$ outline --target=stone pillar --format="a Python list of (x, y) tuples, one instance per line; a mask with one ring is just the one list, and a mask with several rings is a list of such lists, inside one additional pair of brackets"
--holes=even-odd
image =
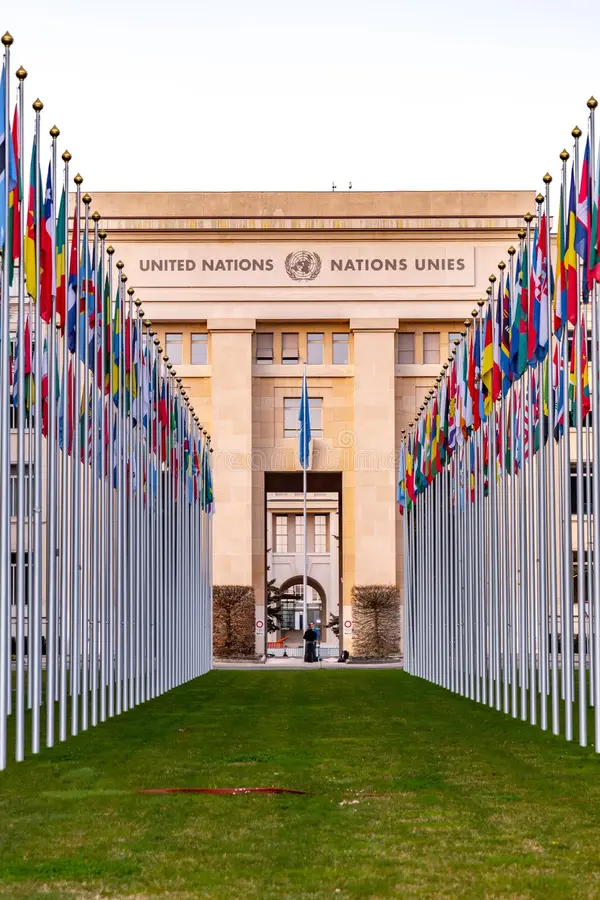
[(252, 470), (251, 463), (252, 441), (252, 337), (256, 321), (243, 319), (222, 321), (208, 320), (208, 329), (211, 334), (212, 360), (212, 418), (214, 458), (214, 487), (216, 510), (214, 521), (214, 583), (220, 585), (229, 584), (252, 585)]
[[(350, 326), (354, 336), (354, 423), (355, 437), (354, 482), (355, 563), (353, 583), (357, 585), (395, 583), (397, 566), (396, 555), (396, 517), (395, 410), (395, 336), (397, 329), (397, 320), (351, 320)], [(351, 610), (348, 606), (344, 611), (344, 618), (352, 619)]]

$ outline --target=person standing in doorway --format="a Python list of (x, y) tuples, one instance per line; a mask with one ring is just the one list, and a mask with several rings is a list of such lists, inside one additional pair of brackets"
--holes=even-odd
[(309, 627), (305, 632), (303, 636), (305, 643), (304, 661), (311, 663), (316, 661), (316, 648), (317, 634), (314, 628), (314, 623), (309, 623)]

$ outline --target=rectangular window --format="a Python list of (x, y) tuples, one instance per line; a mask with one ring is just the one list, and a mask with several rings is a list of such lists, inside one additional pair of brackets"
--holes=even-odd
[(327, 515), (315, 515), (314, 522), (314, 553), (327, 553)]
[(304, 553), (304, 522), (303, 515), (295, 515), (295, 541), (296, 553)]
[(440, 333), (426, 333), (423, 334), (423, 364), (438, 364), (440, 361)]
[(288, 523), (287, 516), (275, 516), (275, 552), (280, 553), (287, 553), (288, 549)]
[(415, 364), (415, 333), (398, 333), (398, 364)]
[(298, 333), (282, 333), (282, 363), (290, 365), (299, 363), (299, 337)]
[(182, 364), (182, 333), (165, 333), (165, 350), (170, 362), (175, 366)]
[(308, 333), (307, 338), (307, 364), (323, 365), (324, 333)]
[[(10, 517), (16, 517), (18, 512), (18, 468), (16, 464), (12, 464), (10, 471), (9, 511)], [(26, 463), (24, 475), (24, 500), (25, 516), (28, 517), (29, 501), (29, 467)], [(31, 483), (33, 486), (33, 478)]]
[(349, 362), (349, 334), (345, 333), (334, 333), (333, 336), (332, 359), (333, 364), (338, 365), (347, 365)]
[[(284, 438), (295, 438), (299, 437), (299, 423), (298, 419), (300, 406), (300, 398), (284, 398)], [(322, 398), (309, 398), (311, 433), (312, 438), (320, 438), (323, 436), (322, 413)]]
[(260, 332), (256, 334), (256, 360), (257, 364), (272, 364), (274, 360), (273, 339), (273, 333), (264, 333)]
[(196, 333), (191, 335), (191, 365), (208, 365), (208, 333)]
[[(593, 486), (592, 482), (593, 478), (593, 469), (590, 465), (590, 476), (588, 485), (587, 470), (587, 462), (583, 463), (583, 476), (582, 480), (583, 488), (583, 515), (588, 515), (591, 503)], [(571, 465), (570, 485), (571, 507), (571, 513), (574, 517), (577, 513), (577, 467), (575, 463)]]

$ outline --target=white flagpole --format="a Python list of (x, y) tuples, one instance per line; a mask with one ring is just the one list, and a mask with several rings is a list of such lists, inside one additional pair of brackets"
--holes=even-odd
[[(17, 421), (18, 434), (17, 451), (17, 477), (18, 481), (17, 508), (17, 616), (16, 639), (16, 761), (24, 760), (25, 702), (25, 655), (24, 651), (25, 633), (25, 532), (26, 506), (25, 473), (25, 419), (24, 364), (25, 360), (24, 343), (25, 299), (24, 264), (24, 232), (21, 226), (19, 240), (18, 315), (17, 334), (18, 372), (18, 398)], [(19, 80), (19, 145), (18, 178), (21, 197), (20, 216), (22, 226), (24, 192), (23, 187), (24, 89), (24, 79), (28, 76), (24, 69), (19, 69), (17, 73)]]
[(49, 336), (48, 383), (47, 480), (47, 552), (46, 585), (46, 745), (50, 748), (54, 743), (54, 709), (56, 690), (56, 677), (57, 595), (56, 584), (57, 562), (57, 452), (56, 432), (57, 406), (56, 400), (57, 340), (56, 303), (57, 284), (56, 273), (56, 252), (57, 234), (56, 230), (57, 140), (60, 131), (54, 125), (50, 130), (52, 141), (51, 167), (52, 205), (51, 210), (53, 239), (52, 244), (53, 264), (52, 295), (52, 311)]

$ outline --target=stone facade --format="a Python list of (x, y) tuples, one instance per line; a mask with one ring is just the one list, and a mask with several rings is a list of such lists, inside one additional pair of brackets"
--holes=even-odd
[[(341, 486), (339, 501), (339, 583), (341, 623), (351, 623), (351, 590), (354, 585), (395, 583), (402, 587), (401, 527), (396, 505), (396, 454), (402, 429), (412, 420), (447, 357), (449, 342), (488, 285), (488, 277), (515, 238), (523, 215), (533, 203), (533, 192), (342, 193), (95, 194), (93, 203), (135, 289), (165, 348), (168, 334), (181, 335), (181, 361), (174, 364), (204, 425), (213, 436), (216, 510), (214, 523), (215, 583), (254, 585), (257, 624), (265, 621), (267, 490), (298, 491), (297, 480), (269, 487), (274, 473), (298, 473), (297, 439), (286, 435), (286, 400), (299, 397), (303, 364), (308, 352), (308, 335), (322, 335), (322, 361), (307, 365), (309, 396), (322, 399), (322, 435), (314, 439), (311, 477), (335, 476)], [(192, 335), (206, 334), (207, 359), (192, 361)], [(335, 336), (348, 335), (348, 360), (333, 362)], [(257, 360), (257, 347), (269, 342), (272, 334), (272, 360)], [(311, 492), (335, 491), (331, 478), (312, 482)], [(297, 335), (297, 359), (283, 354), (292, 339), (283, 335)], [(352, 649), (352, 625), (340, 629), (345, 649)], [(257, 653), (265, 649), (264, 627), (257, 626)]]

